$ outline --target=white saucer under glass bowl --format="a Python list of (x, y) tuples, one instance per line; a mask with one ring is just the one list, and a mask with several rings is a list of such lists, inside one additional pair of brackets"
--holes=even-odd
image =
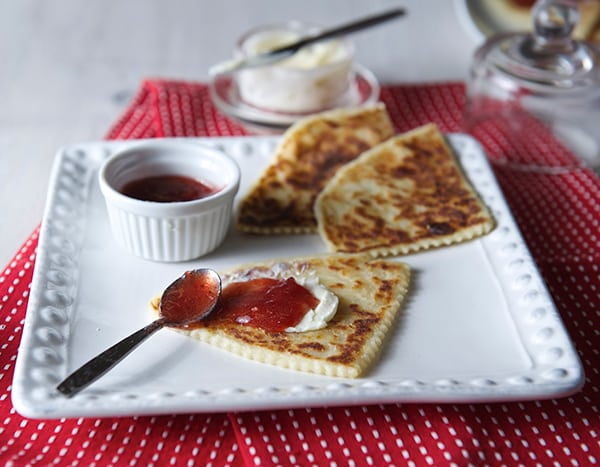
[[(291, 112), (277, 111), (250, 104), (241, 97), (234, 75), (216, 75), (209, 84), (209, 89), (211, 97), (218, 109), (229, 117), (237, 121), (250, 131), (254, 133), (281, 133), (298, 120), (316, 112), (312, 111), (300, 112)], [(352, 107), (369, 105), (379, 101), (380, 87), (378, 80), (372, 72), (363, 66), (355, 64), (353, 68), (353, 75), (350, 86), (347, 91), (336, 104), (335, 107)], [(320, 109), (321, 111), (330, 110), (334, 107)]]
[(491, 162), (499, 164), (505, 163), (524, 170), (549, 172), (570, 170), (586, 167), (600, 171), (600, 51), (596, 45), (573, 39), (572, 33), (578, 20), (579, 0), (538, 0), (532, 10), (533, 33), (510, 33), (491, 37), (476, 53), (467, 85), (467, 99), (465, 113), (465, 130), (479, 139), (486, 138), (488, 146), (499, 150)]

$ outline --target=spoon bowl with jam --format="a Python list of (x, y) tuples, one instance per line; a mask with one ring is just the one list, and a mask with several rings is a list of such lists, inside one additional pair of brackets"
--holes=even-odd
[(135, 255), (149, 260), (170, 262), (191, 260), (211, 252), (221, 244), (229, 228), (234, 197), (239, 187), (240, 171), (235, 161), (219, 150), (196, 143), (172, 141), (154, 141), (135, 144), (115, 153), (104, 162), (99, 172), (100, 189), (104, 197), (111, 229), (117, 243)]

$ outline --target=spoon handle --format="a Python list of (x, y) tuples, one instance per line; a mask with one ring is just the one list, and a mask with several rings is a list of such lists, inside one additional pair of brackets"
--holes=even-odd
[(396, 8), (380, 14), (375, 15), (337, 27), (323, 31), (314, 35), (305, 37), (293, 43), (256, 55), (244, 58), (238, 58), (220, 63), (210, 68), (209, 73), (212, 76), (223, 74), (228, 74), (246, 68), (263, 66), (275, 63), (292, 55), (300, 49), (313, 43), (351, 33), (365, 29), (406, 14), (405, 8)]
[(279, 48), (269, 53), (277, 53), (286, 50), (298, 51), (301, 48), (316, 42), (337, 37), (359, 31), (379, 24), (392, 19), (405, 15), (406, 12), (404, 8), (396, 8), (386, 12), (367, 17), (338, 27), (323, 31), (314, 36), (309, 36), (290, 45)]
[(90, 360), (74, 372), (57, 386), (58, 391), (67, 396), (72, 396), (100, 377), (118, 363), (143, 341), (166, 324), (166, 320), (158, 319), (120, 341)]

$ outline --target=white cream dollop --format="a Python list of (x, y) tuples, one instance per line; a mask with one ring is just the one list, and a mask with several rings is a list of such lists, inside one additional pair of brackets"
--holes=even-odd
[(327, 288), (320, 283), (316, 277), (312, 276), (293, 276), (297, 283), (308, 289), (319, 302), (315, 309), (310, 309), (296, 326), (286, 328), (285, 332), (303, 332), (321, 329), (326, 327), (328, 322), (334, 317), (337, 311), (339, 300), (337, 296)]

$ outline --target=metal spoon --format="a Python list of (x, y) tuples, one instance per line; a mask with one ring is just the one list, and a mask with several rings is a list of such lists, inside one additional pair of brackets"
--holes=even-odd
[(57, 386), (57, 390), (67, 396), (72, 396), (80, 391), (104, 374), (124, 358), (137, 346), (156, 331), (164, 327), (183, 327), (200, 321), (207, 317), (214, 309), (221, 294), (222, 286), (220, 276), (213, 269), (199, 269), (188, 271), (168, 286), (161, 297), (159, 309), (159, 318), (136, 332), (125, 338), (89, 361), (69, 376)]
[(231, 73), (244, 68), (264, 66), (280, 61), (292, 55), (302, 48), (313, 43), (345, 35), (371, 27), (392, 19), (405, 15), (406, 12), (404, 8), (396, 8), (386, 12), (361, 19), (347, 24), (323, 31), (315, 35), (302, 38), (294, 43), (271, 50), (251, 57), (234, 59), (215, 65), (209, 69), (209, 74), (212, 76)]

